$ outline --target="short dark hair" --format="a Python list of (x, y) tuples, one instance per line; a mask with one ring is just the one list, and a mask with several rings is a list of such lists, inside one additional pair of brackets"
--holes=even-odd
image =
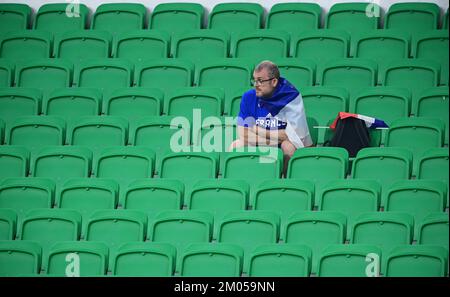
[(267, 69), (268, 72), (270, 76), (271, 77), (279, 79), (280, 77), (280, 73), (277, 65), (272, 62), (268, 60), (266, 60), (261, 62), (256, 66), (255, 71), (255, 72), (259, 72), (263, 70), (263, 69)]

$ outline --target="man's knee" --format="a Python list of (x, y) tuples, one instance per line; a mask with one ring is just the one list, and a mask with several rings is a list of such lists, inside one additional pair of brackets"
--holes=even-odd
[(287, 156), (292, 157), (296, 149), (295, 147), (290, 141), (286, 140), (281, 143), (281, 148), (283, 152), (284, 155)]

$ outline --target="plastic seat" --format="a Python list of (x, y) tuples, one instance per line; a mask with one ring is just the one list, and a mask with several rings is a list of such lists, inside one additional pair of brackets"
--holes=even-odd
[(219, 243), (210, 244), (210, 243), (197, 244), (193, 244), (186, 248), (182, 256), (179, 272), (181, 276), (196, 277), (240, 277), (242, 272), (243, 252), (239, 246), (229, 244)]
[(169, 57), (169, 44), (170, 38), (165, 32), (145, 30), (141, 30), (139, 31), (135, 31), (125, 32), (119, 35), (118, 36), (114, 45), (113, 54), (115, 58), (127, 59), (135, 63), (140, 63), (148, 59), (156, 59)]
[(417, 244), (424, 245), (438, 245), (446, 247), (448, 250), (449, 246), (449, 217), (448, 213), (439, 212), (427, 215), (420, 223), (418, 229), (418, 237)]
[(171, 55), (175, 58), (179, 58), (188, 60), (194, 63), (202, 62), (206, 60), (221, 59), (228, 57), (229, 47), (229, 37), (227, 33), (219, 30), (192, 30), (176, 35), (172, 44)]
[(249, 90), (250, 87), (246, 88), (244, 88), (240, 90), (238, 90), (232, 93), (230, 91), (225, 98), (224, 105), (224, 115), (227, 115), (232, 117), (236, 117), (239, 115), (240, 109), (240, 105), (242, 97), (245, 92)]
[(313, 3), (276, 3), (271, 8), (268, 14), (266, 24), (266, 28), (271, 29), (284, 30), (292, 35), (298, 32), (313, 29), (317, 29), (320, 27), (321, 9), (320, 5)]
[(41, 98), (42, 96), (40, 91), (35, 89), (17, 88), (0, 88), (0, 118), (5, 121), (6, 125), (8, 126), (15, 120), (23, 116), (31, 116), (40, 114)]
[(194, 119), (198, 113), (201, 118), (205, 118), (211, 116), (221, 116), (223, 112), (223, 103), (224, 93), (222, 89), (214, 88), (201, 88), (198, 87), (194, 88), (181, 88), (173, 91), (164, 103), (166, 103), (165, 110), (167, 115), (172, 116), (182, 116), (190, 119)]
[[(381, 251), (378, 247), (373, 245), (357, 244), (344, 245), (331, 245), (325, 249), (323, 251), (320, 256), (318, 267), (317, 275), (321, 277), (357, 277), (380, 276), (380, 271), (375, 271), (375, 275), (367, 275), (368, 260), (366, 260), (369, 255), (374, 256), (373, 253), (378, 257), (373, 260), (378, 261), (382, 257)], [(376, 267), (380, 268), (380, 262), (374, 263)]]
[[(339, 112), (348, 110), (349, 95), (346, 89), (338, 87), (306, 87), (300, 90), (305, 107), (305, 109), (310, 117), (313, 118), (317, 125), (323, 127), (331, 125)], [(332, 138), (332, 131), (328, 129), (318, 129), (317, 134), (318, 134), (317, 141), (319, 144), (323, 144), (327, 140)], [(312, 131), (317, 129), (310, 129), (310, 134)]]
[(58, 276), (60, 277), (65, 276), (72, 271), (67, 269), (69, 261), (66, 258), (74, 253), (79, 256), (78, 261), (80, 269), (73, 271), (77, 276), (86, 277), (96, 277), (106, 275), (108, 262), (108, 255), (109, 253), (108, 248), (103, 242), (90, 242), (82, 241), (80, 242), (58, 242), (52, 247), (49, 253), (48, 259), (46, 259), (46, 269), (45, 273), (52, 276)]
[(374, 30), (379, 28), (379, 16), (381, 8), (375, 3), (371, 3), (371, 7), (369, 8), (367, 3), (363, 3), (337, 3), (332, 5), (326, 17), (326, 21), (325, 28), (334, 29), (345, 30), (352, 34), (364, 31)]
[(0, 241), (13, 240), (14, 240), (16, 236), (17, 222), (17, 215), (15, 211), (11, 209), (4, 209), (2, 205), (2, 207), (0, 210)]
[(55, 52), (54, 54), (55, 58), (62, 58), (77, 64), (85, 60), (94, 59), (110, 58), (112, 37), (108, 32), (100, 31), (80, 30), (82, 31), (72, 31), (64, 33), (55, 38)]
[(288, 58), (284, 59), (282, 58), (280, 59), (274, 59), (274, 63), (278, 66), (281, 76), (286, 79), (298, 89), (302, 89), (302, 95), (305, 88), (313, 86), (315, 83), (315, 79), (316, 67), (315, 62), (301, 59)]
[(263, 7), (257, 3), (220, 3), (215, 5), (209, 15), (208, 26), (209, 29), (217, 29), (224, 30), (232, 34), (258, 29), (262, 27), (264, 11)]
[(33, 28), (36, 30), (41, 30), (50, 32), (54, 34), (64, 33), (68, 31), (83, 30), (86, 28), (87, 21), (89, 13), (89, 10), (85, 4), (76, 3), (78, 5), (72, 5), (57, 3), (53, 3), (51, 4), (45, 4), (39, 7), (34, 22)]
[(143, 242), (129, 242), (120, 246), (113, 258), (112, 275), (119, 276), (128, 276), (132, 277), (143, 276), (147, 277), (154, 276), (160, 277), (163, 276), (172, 276), (175, 270), (176, 249), (171, 244)]
[(281, 237), (286, 244), (300, 244), (309, 246), (312, 251), (312, 272), (316, 274), (318, 259), (320, 254), (329, 244), (341, 244), (345, 242), (346, 226), (346, 217), (340, 213), (323, 211), (319, 212), (310, 212), (299, 212), (291, 216), (288, 220), (283, 229)]
[(35, 242), (17, 241), (8, 241), (0, 241), (0, 275), (3, 277), (8, 277), (28, 275), (35, 275), (39, 274), (41, 266), (41, 260), (42, 250), (39, 244)]
[(93, 16), (91, 24), (91, 29), (108, 31), (113, 35), (128, 31), (143, 29), (146, 16), (146, 8), (143, 4), (135, 3), (105, 3), (98, 6)]
[(26, 148), (18, 146), (8, 146), (0, 146), (0, 181), (6, 178), (13, 177), (24, 177), (28, 176), (29, 166), (30, 152)]
[(28, 61), (44, 58), (50, 58), (52, 51), (52, 37), (50, 33), (43, 31), (26, 30), (24, 31), (19, 31), (6, 33), (0, 41), (0, 57), (6, 59), (10, 59), (17, 62)]
[(347, 58), (349, 53), (349, 42), (350, 38), (349, 34), (343, 31), (333, 30), (312, 30), (310, 31), (304, 31), (296, 34), (291, 43), (290, 55), (295, 58), (311, 60), (317, 63), (323, 64), (325, 62), (332, 60), (343, 58)]
[(227, 152), (231, 144), (237, 137), (238, 131), (236, 121), (231, 117), (227, 117), (219, 118), (215, 117), (213, 118), (205, 119), (201, 125), (202, 126), (195, 125), (196, 130), (192, 132), (192, 139), (194, 148), (198, 147), (201, 151), (210, 152)]
[(11, 87), (14, 80), (14, 65), (12, 61), (5, 59), (0, 59), (0, 87), (2, 88), (7, 87)]
[(442, 30), (448, 29), (450, 27), (448, 26), (449, 20), (449, 11), (448, 7), (446, 12), (445, 12), (442, 26)]
[(9, 145), (15, 145), (26, 146), (27, 149), (34, 152), (46, 146), (56, 146), (64, 144), (65, 134), (65, 123), (61, 118), (53, 117), (29, 116), (31, 117), (23, 117), (15, 121), (9, 128), (6, 136), (5, 143)]
[(262, 29), (254, 31), (246, 32), (241, 33), (235, 37), (232, 44), (230, 57), (251, 59), (255, 61), (268, 60), (272, 60), (276, 58), (284, 58), (288, 57), (290, 36), (287, 32), (268, 29)]
[(449, 184), (449, 169), (448, 171), (449, 163), (449, 150), (446, 148), (439, 148), (435, 149), (430, 149), (425, 152), (417, 161), (417, 169), (416, 175), (418, 179), (433, 180), (440, 180), (445, 183)]
[(32, 12), (31, 8), (27, 4), (11, 3), (2, 3), (0, 6), (0, 22), (2, 25), (0, 28), (0, 35), (11, 31), (15, 31), (28, 29), (30, 21), (30, 17)]
[(153, 30), (161, 30), (173, 35), (173, 34), (180, 33), (191, 30), (201, 29), (204, 15), (204, 9), (202, 5), (197, 3), (161, 3), (156, 5), (150, 18), (149, 24), (149, 28)]
[(396, 29), (405, 30), (414, 33), (424, 32), (432, 30), (438, 29), (439, 18), (440, 14), (440, 9), (438, 5), (434, 3), (413, 3), (395, 3), (388, 8), (390, 9), (386, 12), (384, 27), (387, 29)]
[(162, 157), (159, 172), (160, 178), (178, 179), (184, 182), (194, 182), (201, 179), (217, 178), (218, 166), (218, 158), (217, 154), (198, 152), (179, 152), (177, 153), (171, 153), (167, 154)]
[(183, 87), (189, 87), (192, 85), (193, 77), (194, 65), (187, 61), (180, 59), (156, 59), (142, 63), (136, 67), (135, 78), (135, 85), (141, 87), (145, 87), (158, 88), (166, 92)]
[(385, 275), (388, 277), (443, 277), (447, 276), (448, 266), (448, 250), (439, 246), (428, 246), (414, 245), (412, 246), (400, 246), (392, 250), (387, 256), (387, 261)]

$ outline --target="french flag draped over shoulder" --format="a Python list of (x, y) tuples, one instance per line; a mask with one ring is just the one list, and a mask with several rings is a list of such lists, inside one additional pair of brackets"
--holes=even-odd
[(363, 120), (368, 128), (374, 129), (379, 128), (388, 128), (388, 125), (382, 120), (371, 117), (366, 116), (359, 114), (350, 113), (344, 112), (339, 112), (337, 117), (336, 118), (330, 126), (330, 128), (334, 130), (336, 127), (337, 122), (339, 119), (343, 119), (352, 117), (353, 118), (357, 118)]

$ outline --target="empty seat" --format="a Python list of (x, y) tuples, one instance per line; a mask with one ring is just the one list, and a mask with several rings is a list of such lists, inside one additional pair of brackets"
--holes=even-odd
[(408, 3), (395, 3), (390, 6), (386, 14), (384, 26), (387, 29), (396, 29), (405, 30), (412, 33), (426, 32), (426, 31), (438, 29), (440, 10), (439, 6), (434, 3), (415, 3), (412, 2)]
[[(380, 276), (380, 265), (379, 261), (381, 258), (381, 251), (378, 247), (373, 245), (357, 244), (344, 245), (340, 244), (341, 245), (331, 245), (321, 252), (318, 266), (317, 275), (321, 277), (359, 277)], [(373, 263), (377, 270), (373, 271), (374, 275), (368, 275), (367, 269), (369, 264), (367, 260), (369, 256), (377, 263)]]
[(190, 30), (202, 29), (203, 25), (204, 9), (202, 5), (197, 3), (161, 3), (156, 5), (150, 18), (149, 24), (149, 28), (153, 30), (160, 30), (165, 31), (170, 34), (181, 33)]
[(111, 51), (111, 43), (112, 37), (108, 32), (84, 30), (76, 31), (67, 32), (58, 36), (55, 40), (55, 50), (54, 54), (55, 58), (62, 58), (77, 64), (83, 61), (83, 60), (109, 58)]
[(445, 12), (443, 21), (442, 26), (442, 30), (448, 29), (449, 17), (449, 10), (448, 7), (446, 12)]
[(315, 84), (315, 80), (316, 66), (313, 61), (310, 61), (302, 59), (287, 58), (285, 59), (274, 59), (274, 63), (278, 66), (281, 76), (286, 79), (298, 89), (302, 90), (302, 96), (303, 94), (303, 89), (307, 87), (313, 86)]
[(102, 94), (99, 90), (90, 88), (62, 88), (60, 89), (56, 89), (51, 92), (44, 98), (42, 106), (42, 113), (45, 115), (56, 116), (64, 118), (69, 125), (70, 125), (81, 118), (87, 116), (96, 116), (100, 114), (101, 110)]
[(314, 274), (317, 270), (317, 265), (319, 256), (325, 247), (331, 244), (341, 244), (345, 242), (346, 226), (346, 217), (340, 213), (323, 211), (319, 212), (310, 212), (299, 212), (291, 216), (286, 223), (282, 232), (282, 238), (286, 244), (302, 244), (309, 246), (312, 251), (312, 271)]
[(41, 267), (41, 260), (42, 250), (39, 244), (35, 242), (17, 241), (10, 241), (2, 240), (0, 243), (0, 275), (3, 277), (13, 277), (29, 275), (35, 275), (39, 274)]
[(65, 123), (61, 118), (51, 117), (29, 116), (31, 117), (23, 117), (14, 121), (14, 123), (10, 125), (6, 136), (5, 143), (9, 145), (15, 145), (26, 146), (28, 150), (35, 152), (40, 149), (46, 146), (56, 146), (64, 144), (65, 134)]
[(218, 155), (214, 153), (192, 152), (179, 152), (177, 153), (170, 153), (163, 156), (161, 160), (159, 174), (161, 178), (179, 179), (185, 182), (193, 182), (202, 179), (216, 178), (218, 170)]
[(180, 59), (158, 59), (139, 64), (136, 68), (135, 77), (135, 85), (141, 87), (145, 87), (158, 88), (166, 92), (182, 87), (189, 87), (192, 85), (194, 65), (187, 61)]
[(127, 59), (135, 63), (140, 63), (148, 59), (156, 59), (169, 57), (169, 43), (170, 37), (163, 32), (158, 31), (140, 30), (136, 31), (125, 32), (119, 35), (118, 36), (114, 45), (113, 54), (115, 58)]
[(172, 43), (171, 55), (175, 58), (185, 59), (195, 63), (201, 62), (207, 60), (228, 58), (229, 44), (229, 37), (227, 33), (219, 30), (192, 30), (176, 35)]
[(105, 100), (103, 106), (103, 113), (112, 116), (119, 116), (127, 119), (130, 123), (134, 123), (144, 117), (158, 116), (162, 113), (163, 107), (164, 93), (158, 89), (134, 87), (132, 88), (119, 89), (110, 94)]
[(98, 6), (92, 18), (91, 28), (95, 30), (102, 30), (110, 32), (113, 36), (123, 32), (142, 29), (144, 28), (146, 13), (146, 8), (143, 4), (137, 3), (105, 3)]
[(172, 116), (182, 116), (192, 120), (197, 117), (204, 118), (211, 116), (221, 116), (223, 112), (223, 103), (224, 93), (222, 89), (214, 88), (203, 88), (198, 87), (194, 88), (180, 88), (172, 92), (165, 101), (166, 104), (165, 109), (167, 115)]
[(41, 92), (35, 89), (19, 88), (0, 88), (0, 118), (5, 121), (6, 125), (9, 126), (13, 121), (22, 116), (40, 115), (41, 97)]
[(6, 59), (10, 59), (17, 62), (51, 57), (52, 49), (51, 45), (52, 43), (52, 37), (50, 33), (43, 31), (25, 30), (27, 31), (19, 31), (6, 33), (0, 41), (0, 57)]
[(244, 93), (249, 90), (250, 87), (248, 87), (240, 90), (238, 90), (232, 93), (230, 92), (226, 95), (225, 99), (224, 114), (233, 117), (237, 117), (239, 113), (241, 100)]
[[(71, 276), (92, 277), (105, 275), (107, 271), (109, 249), (103, 242), (91, 242), (81, 241), (79, 242), (59, 242), (54, 245), (49, 252), (48, 259), (45, 259), (45, 273), (52, 276)], [(78, 268), (70, 269), (73, 260), (73, 265), (79, 264)], [(77, 254), (78, 259), (74, 260), (71, 256)]]
[(209, 15), (208, 28), (224, 30), (232, 34), (258, 29), (262, 27), (264, 11), (263, 7), (258, 3), (220, 3), (215, 5)]
[(347, 30), (350, 34), (366, 31), (374, 30), (379, 28), (379, 17), (381, 8), (375, 3), (370, 3), (370, 7), (367, 3), (363, 3), (337, 3), (332, 5), (326, 17), (326, 21), (325, 28), (332, 29)]
[(218, 243), (211, 244), (207, 243), (199, 244), (193, 244), (187, 247), (182, 256), (179, 272), (181, 276), (198, 277), (240, 277), (242, 271), (243, 253), (242, 249), (238, 246), (230, 244)]
[(320, 5), (316, 3), (276, 3), (271, 8), (268, 14), (266, 24), (266, 28), (271, 29), (284, 30), (292, 35), (298, 32), (313, 29), (317, 29), (320, 27), (321, 11)]
[(143, 242), (130, 242), (122, 245), (118, 248), (117, 252), (113, 257), (112, 275), (119, 276), (127, 276), (132, 277), (143, 276), (147, 277), (154, 276), (160, 277), (165, 276), (172, 276), (175, 270), (176, 249), (171, 244)]
[(436, 149), (430, 149), (424, 152), (424, 153), (417, 161), (417, 169), (416, 175), (418, 179), (424, 179), (439, 180), (445, 183), (449, 184), (449, 169), (448, 171), (449, 163), (449, 150), (446, 148), (438, 148)]
[(28, 176), (29, 164), (30, 153), (26, 148), (18, 146), (0, 146), (0, 181), (6, 178), (11, 177), (24, 177)]
[(12, 61), (4, 59), (0, 59), (0, 87), (5, 88), (3, 87), (8, 87), (12, 86), (14, 74), (14, 65)]
[(67, 31), (84, 30), (88, 21), (89, 10), (85, 4), (71, 4), (54, 3), (50, 4), (45, 4), (39, 7), (34, 22), (33, 28), (36, 30), (41, 30), (50, 32), (54, 34), (62, 33)]
[(238, 131), (236, 122), (233, 117), (212, 117), (204, 120), (200, 127), (198, 125), (192, 126), (196, 128), (192, 133), (193, 134), (192, 139), (194, 147), (198, 147), (201, 151), (208, 152), (227, 152), (231, 144), (237, 137)]
[(418, 230), (418, 237), (417, 244), (424, 245), (438, 245), (446, 247), (448, 250), (449, 246), (449, 217), (448, 213), (438, 212), (440, 213), (436, 213), (430, 214), (423, 219), (420, 223)]
[(387, 256), (385, 271), (386, 277), (443, 277), (447, 276), (448, 266), (448, 250), (439, 246), (431, 246), (414, 245), (410, 246), (399, 246), (392, 250)]
[(310, 248), (304, 245), (286, 244), (273, 244), (271, 245), (265, 245), (257, 247), (253, 252), (250, 258), (250, 263), (248, 275), (252, 277), (309, 277), (311, 270), (311, 263), (312, 253)]
[(124, 119), (120, 117), (106, 116), (102, 117), (88, 117), (79, 119), (71, 128), (68, 134), (68, 139), (67, 141), (69, 145), (82, 146), (88, 147), (90, 149), (97, 155), (101, 149), (113, 146), (125, 146), (127, 142), (128, 128), (128, 122)]
[(293, 57), (303, 59), (308, 59), (321, 64), (328, 61), (343, 58), (347, 58), (349, 53), (349, 43), (350, 37), (347, 32), (331, 30), (312, 30), (310, 31), (304, 31), (296, 34), (291, 43), (290, 55)]
[(0, 241), (10, 240), (14, 240), (16, 236), (17, 222), (17, 215), (15, 211), (11, 209), (4, 209), (2, 205), (2, 209), (0, 209)]
[(268, 60), (272, 60), (276, 58), (287, 58), (289, 51), (289, 41), (290, 37), (287, 32), (267, 29), (240, 33), (235, 37), (232, 43), (231, 53), (230, 56), (237, 58), (247, 58), (255, 61)]
[(28, 29), (30, 21), (30, 17), (32, 12), (31, 8), (27, 4), (11, 3), (2, 3), (0, 6), (0, 22), (2, 25), (0, 28), (0, 34), (2, 35), (10, 31), (16, 31), (21, 30)]

